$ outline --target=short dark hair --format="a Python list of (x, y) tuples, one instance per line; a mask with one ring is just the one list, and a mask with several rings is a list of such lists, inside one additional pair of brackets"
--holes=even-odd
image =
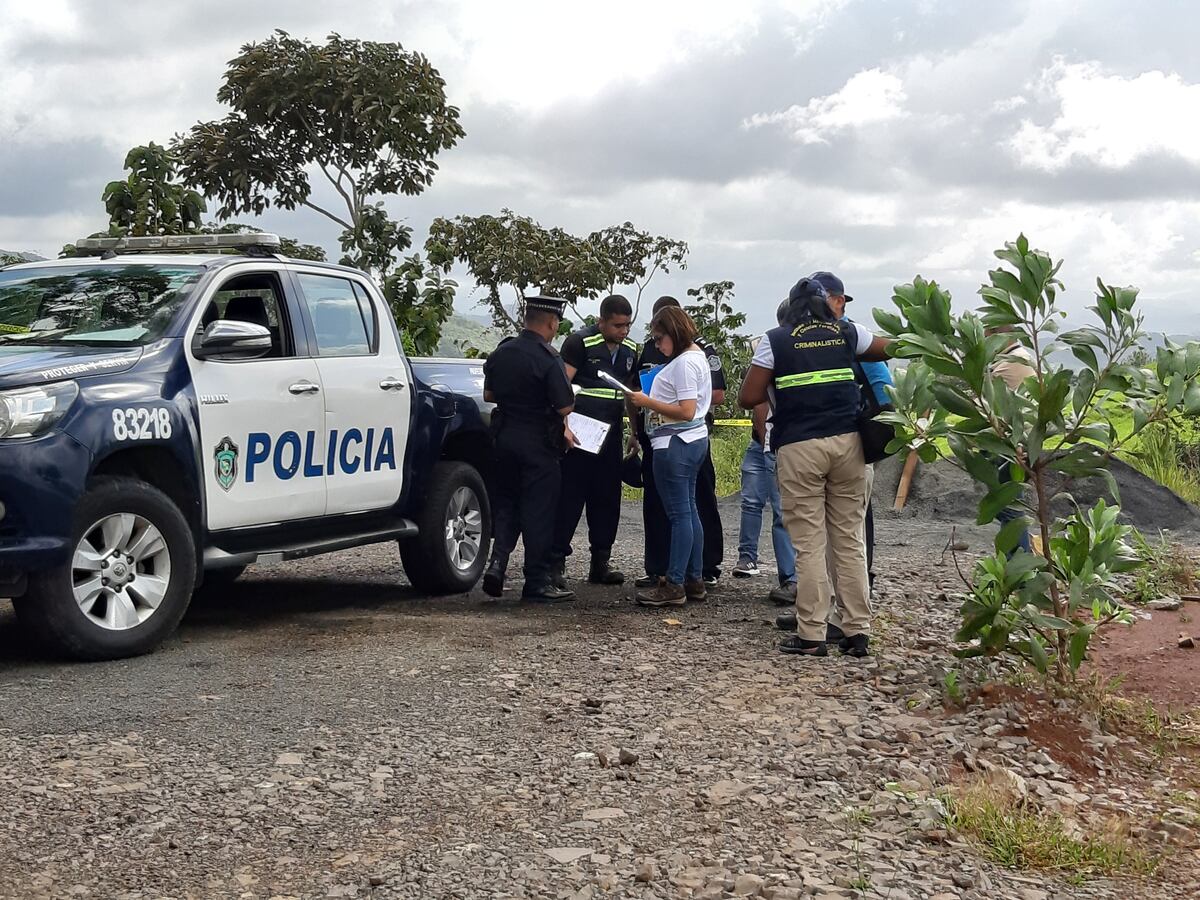
[(665, 295), (658, 298), (653, 305), (652, 313), (656, 314), (663, 309), (671, 307), (682, 308), (680, 302), (674, 297), (669, 295)]
[(618, 316), (623, 315), (632, 317), (633, 313), (632, 306), (627, 298), (621, 295), (614, 294), (607, 297), (601, 302), (600, 309), (600, 318), (606, 320)]
[(549, 310), (534, 308), (530, 308), (525, 311), (524, 316), (524, 323), (527, 325), (538, 325), (552, 318), (561, 322), (561, 317), (556, 313)]
[(697, 327), (691, 317), (681, 308), (677, 306), (667, 305), (655, 314), (651, 322), (651, 331), (670, 336), (673, 346), (672, 358), (680, 354), (695, 341), (699, 334)]

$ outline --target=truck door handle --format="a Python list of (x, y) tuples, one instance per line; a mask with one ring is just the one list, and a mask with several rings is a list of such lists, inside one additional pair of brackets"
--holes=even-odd
[(294, 395), (313, 394), (319, 392), (320, 388), (317, 384), (307, 381), (302, 381), (290, 385), (288, 389), (290, 393)]
[(379, 387), (386, 391), (399, 391), (405, 389), (406, 386), (404, 382), (393, 377), (390, 377), (383, 380), (379, 383)]

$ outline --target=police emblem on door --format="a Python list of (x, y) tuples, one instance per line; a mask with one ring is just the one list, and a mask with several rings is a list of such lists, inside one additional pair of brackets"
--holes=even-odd
[(231, 489), (237, 478), (238, 469), (237, 465), (239, 449), (227, 435), (216, 447), (214, 451), (215, 469), (215, 478), (220, 487), (227, 492)]

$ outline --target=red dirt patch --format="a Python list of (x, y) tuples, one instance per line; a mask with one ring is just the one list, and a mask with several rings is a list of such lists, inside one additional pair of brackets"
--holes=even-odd
[(1058, 708), (1046, 694), (1009, 685), (988, 684), (975, 693), (972, 700), (990, 708), (1005, 704), (1017, 704), (1022, 710), (1022, 722), (1004, 730), (1004, 736), (1027, 737), (1031, 744), (1044, 751), (1058, 763), (1085, 777), (1097, 776), (1098, 770), (1094, 761), (1098, 751), (1086, 742), (1092, 733), (1080, 723), (1074, 712)]
[[(1121, 678), (1119, 692), (1142, 695), (1161, 708), (1176, 711), (1187, 711), (1200, 706), (1200, 603), (1185, 602), (1181, 610), (1174, 612), (1153, 611), (1148, 618), (1139, 617), (1132, 626), (1111, 626), (1103, 630), (1093, 642), (1087, 672), (1098, 674), (1106, 679)], [(1193, 649), (1182, 649), (1177, 645), (1180, 633), (1194, 635), (1198, 646)]]

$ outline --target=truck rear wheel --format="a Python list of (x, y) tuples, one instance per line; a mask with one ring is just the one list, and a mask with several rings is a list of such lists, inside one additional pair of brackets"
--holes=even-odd
[(417, 589), (434, 594), (464, 593), (472, 589), (484, 572), (491, 539), (491, 517), (489, 501), (482, 478), (475, 468), (462, 462), (439, 462), (431, 474), (431, 486), (417, 521), (419, 535), (399, 541), (401, 557), (407, 578)]
[(71, 546), (72, 557), (56, 568), (30, 577), (28, 592), (14, 603), (19, 618), (52, 648), (79, 660), (104, 660), (138, 655), (151, 651), (176, 628), (188, 606), (194, 588), (196, 572), (194, 540), (186, 520), (170, 499), (156, 488), (132, 478), (117, 477), (98, 480), (81, 499), (76, 510)]

